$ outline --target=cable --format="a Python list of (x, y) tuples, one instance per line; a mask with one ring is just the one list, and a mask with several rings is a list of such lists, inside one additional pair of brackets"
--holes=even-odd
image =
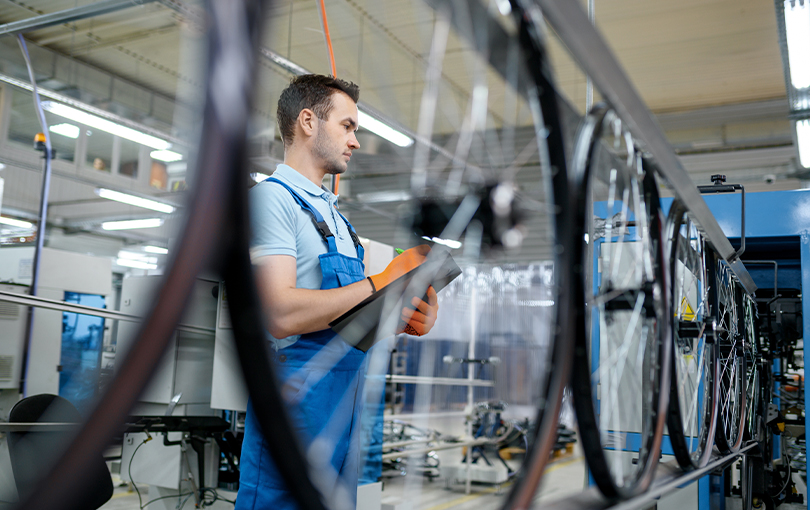
[(131, 468), (135, 455), (140, 448), (142, 446), (146, 443), (152, 439), (149, 435), (148, 437), (141, 442), (136, 448), (133, 453), (128, 464), (128, 474), (130, 482), (133, 486), (138, 496), (139, 502), (139, 508), (142, 509), (146, 506), (143, 505), (142, 498), (137, 485), (132, 478), (131, 472)]
[[(182, 509), (188, 501), (193, 494), (193, 492), (187, 494), (185, 499), (182, 502), (182, 504), (179, 500), (178, 503), (176, 507), (176, 510), (182, 510)], [(179, 495), (178, 498), (180, 497)]]
[[(18, 42), (24, 58), (31, 83), (35, 106), (40, 124), (45, 138), (45, 162), (39, 211), (39, 218), (34, 256), (32, 267), (32, 277), (29, 289), (29, 295), (36, 296), (38, 287), (40, 259), (44, 244), (44, 236), (48, 207), (48, 199), (52, 172), (51, 167), (52, 149), (49, 131), (40, 98), (33, 68), (23, 34), (18, 34)], [(20, 387), (24, 397), (27, 396), (27, 374), (29, 366), (30, 353), (33, 329), (34, 307), (28, 307), (28, 313), (25, 340), (24, 339), (22, 368), (20, 378)]]
[[(173, 495), (162, 496), (151, 500), (146, 503), (142, 506), (141, 505), (141, 510), (145, 508), (149, 505), (159, 500), (174, 498), (189, 497), (194, 493), (189, 491), (188, 493), (184, 493)], [(179, 506), (179, 501), (178, 504)]]
[[(336, 66), (331, 38), (328, 25), (327, 13), (326, 12), (324, 0), (318, 0), (320, 9), (319, 12), (324, 34), (332, 75), (333, 77), (337, 78)], [(340, 175), (338, 174), (334, 174), (332, 184), (332, 193), (336, 195), (338, 194)]]
[(320, 17), (324, 31), (325, 40), (333, 78), (337, 76), (333, 48), (330, 34), (324, 0), (318, 0), (320, 8)]
[[(201, 499), (202, 501), (200, 506), (204, 507), (213, 505), (216, 501), (222, 501), (233, 504), (235, 505), (235, 501), (229, 500), (220, 496), (216, 488), (209, 487), (205, 487), (200, 489)], [(209, 500), (205, 498), (207, 494), (212, 494), (213, 499)]]
[(785, 483), (781, 490), (773, 497), (779, 497), (784, 491), (790, 482), (791, 480), (792, 470), (789, 459), (787, 464), (788, 468), (788, 475), (787, 475)]
[[(139, 502), (139, 509), (142, 510), (151, 504), (159, 500), (173, 498), (177, 497), (178, 499), (184, 496), (189, 497), (194, 494), (192, 492), (158, 497), (148, 501), (144, 504), (142, 500), (142, 496), (137, 486), (137, 483), (132, 479), (131, 469), (134, 458), (141, 446), (153, 439), (150, 434), (134, 450), (128, 464), (128, 474), (130, 482), (135, 489)], [(218, 499), (216, 492), (214, 489), (207, 488), (202, 490), (214, 490), (214, 499), (211, 504)], [(181, 507), (178, 500), (178, 508), (183, 508)]]

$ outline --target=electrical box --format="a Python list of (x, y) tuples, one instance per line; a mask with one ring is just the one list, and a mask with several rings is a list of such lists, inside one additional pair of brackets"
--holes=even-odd
[[(173, 415), (202, 416), (213, 414), (210, 407), (213, 361), (214, 357), (214, 336), (218, 289), (218, 282), (199, 278), (192, 291), (188, 306), (151, 381), (141, 396), (141, 403), (132, 411), (132, 415), (163, 415), (176, 395), (182, 394)], [(162, 282), (163, 276), (128, 277), (122, 283), (120, 312), (145, 318), (155, 302), (156, 293)], [(124, 360), (134, 341), (141, 324), (141, 322), (121, 322), (118, 327), (116, 360)]]
[[(15, 389), (19, 388), (27, 320), (28, 310), (25, 306), (5, 301), (0, 301), (0, 389)], [(0, 284), (0, 291), (18, 294), (28, 294), (28, 286), (9, 284)]]

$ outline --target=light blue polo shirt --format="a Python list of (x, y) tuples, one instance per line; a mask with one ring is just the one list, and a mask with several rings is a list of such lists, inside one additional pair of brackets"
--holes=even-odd
[[(249, 190), (249, 206), (251, 222), (250, 256), (254, 263), (261, 257), (271, 255), (288, 255), (296, 258), (296, 288), (321, 289), (322, 275), (318, 256), (328, 251), (327, 245), (313, 225), (311, 214), (297, 204), (289, 191), (277, 183), (263, 181)], [(315, 184), (288, 165), (280, 164), (272, 176), (289, 185), (305, 200), (321, 214), (335, 238), (338, 251), (347, 256), (356, 257), (357, 253), (346, 224), (335, 209), (338, 197), (326, 189)], [(281, 339), (271, 338), (277, 350), (286, 347), (298, 340), (297, 335)]]

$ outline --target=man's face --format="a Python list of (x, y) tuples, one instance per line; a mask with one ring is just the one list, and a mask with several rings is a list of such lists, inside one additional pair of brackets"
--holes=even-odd
[(341, 174), (346, 171), (352, 151), (360, 147), (355, 135), (355, 131), (358, 126), (358, 115), (356, 105), (349, 96), (341, 92), (336, 92), (331, 97), (333, 106), (328, 119), (324, 121), (318, 120), (318, 130), (313, 147), (313, 154), (321, 160), (323, 168), (327, 174)]

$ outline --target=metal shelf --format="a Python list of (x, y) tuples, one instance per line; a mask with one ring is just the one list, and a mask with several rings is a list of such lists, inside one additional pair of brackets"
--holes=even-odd
[(443, 385), (465, 386), (486, 387), (494, 387), (494, 381), (443, 377), (414, 376), (398, 375), (386, 375), (386, 382), (406, 384), (420, 384)]
[[(20, 294), (4, 291), (0, 291), (0, 301), (9, 302), (21, 305), (26, 306), (93, 316), (114, 320), (119, 320), (129, 322), (143, 322), (143, 317), (128, 314), (117, 311), (83, 305), (76, 304), (24, 294)], [(214, 334), (216, 329), (212, 328), (179, 323), (176, 328), (177, 330), (201, 334)]]

